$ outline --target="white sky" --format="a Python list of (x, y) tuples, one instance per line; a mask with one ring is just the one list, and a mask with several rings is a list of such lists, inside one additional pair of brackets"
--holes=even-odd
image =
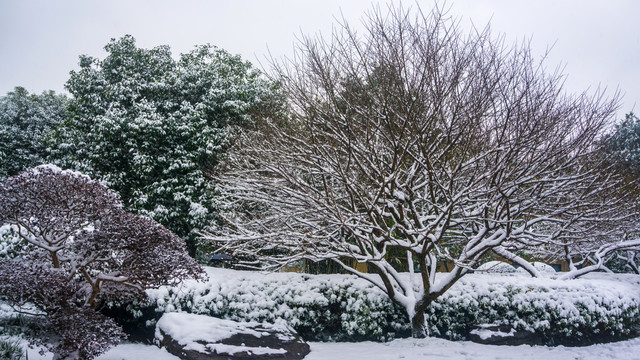
[[(363, 13), (372, 8), (372, 2), (384, 5), (387, 1), (355, 0), (173, 0), (55, 0), (0, 0), (0, 94), (4, 95), (15, 86), (23, 86), (35, 93), (50, 89), (61, 92), (71, 70), (77, 69), (78, 55), (85, 54), (101, 58), (105, 56), (103, 49), (110, 39), (131, 33), (137, 40), (138, 46), (148, 48), (165, 44), (170, 45), (174, 55), (188, 51), (195, 45), (209, 43), (225, 49), (255, 63), (265, 58), (268, 48), (275, 57), (291, 53), (297, 35), (301, 33), (329, 33), (335, 16), (342, 14), (351, 24), (359, 23)], [(510, 41), (532, 38), (532, 49), (540, 56), (550, 45), (554, 46), (546, 64), (551, 68), (562, 64), (568, 77), (566, 89), (574, 93), (604, 85), (612, 92), (619, 88), (625, 94), (618, 116), (633, 110), (640, 113), (640, 27), (637, 23), (640, 13), (640, 1), (634, 0), (447, 0), (452, 15), (460, 18), (463, 26), (474, 24), (481, 28), (490, 21), (494, 32), (504, 33)], [(433, 0), (406, 1), (407, 6), (419, 3), (424, 10), (431, 9)]]

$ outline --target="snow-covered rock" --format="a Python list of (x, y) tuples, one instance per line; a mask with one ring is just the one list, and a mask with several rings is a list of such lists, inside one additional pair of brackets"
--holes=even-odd
[(271, 324), (251, 322), (244, 323), (220, 319), (202, 315), (179, 313), (167, 313), (162, 316), (156, 326), (156, 341), (170, 353), (184, 360), (239, 359), (303, 359), (309, 352), (309, 346), (288, 326), (281, 324)]
[(469, 340), (478, 343), (496, 345), (522, 345), (524, 344), (531, 345), (539, 344), (543, 342), (533, 331), (523, 330), (522, 329), (518, 330), (509, 325), (485, 324), (480, 324), (475, 326), (473, 330), (470, 331)]

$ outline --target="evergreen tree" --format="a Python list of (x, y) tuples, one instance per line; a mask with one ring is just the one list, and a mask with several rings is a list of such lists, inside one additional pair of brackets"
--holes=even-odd
[(273, 84), (268, 82), (247, 62), (222, 50), (209, 45), (199, 46), (176, 61), (172, 58), (169, 47), (161, 46), (151, 49), (137, 48), (134, 37), (126, 36), (120, 39), (111, 41), (105, 48), (108, 54), (104, 60), (80, 56), (80, 70), (72, 72), (66, 87), (74, 98), (70, 118), (59, 131), (55, 155), (63, 167), (79, 170), (101, 180), (118, 193), (127, 208), (154, 219), (189, 241), (191, 255), (195, 254), (195, 229), (203, 229), (215, 220), (214, 199), (214, 185), (205, 175), (217, 163), (220, 155), (229, 144), (229, 127), (249, 125), (258, 116), (278, 108), (279, 101)]
[(640, 175), (640, 120), (633, 112), (629, 112), (626, 116), (624, 121), (616, 126), (614, 132), (605, 139), (606, 145), (606, 149), (613, 155), (614, 159), (628, 175), (635, 176)]
[(56, 95), (53, 91), (45, 92), (40, 95), (31, 94), (25, 89), (21, 87), (16, 87), (13, 92), (9, 92), (6, 96), (0, 97), (0, 177), (13, 176), (24, 170), (47, 162), (48, 152), (46, 143), (52, 129), (66, 117), (68, 101), (67, 97), (63, 95)]

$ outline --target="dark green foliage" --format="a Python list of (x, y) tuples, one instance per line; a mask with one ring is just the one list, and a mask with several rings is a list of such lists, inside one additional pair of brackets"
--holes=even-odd
[(0, 359), (13, 360), (20, 360), (25, 359), (23, 351), (19, 341), (20, 340), (0, 339)]
[(215, 188), (207, 176), (229, 144), (229, 127), (249, 125), (257, 118), (280, 108), (273, 84), (262, 79), (260, 73), (239, 57), (209, 45), (199, 46), (176, 61), (172, 58), (169, 47), (161, 46), (151, 49), (137, 48), (134, 37), (126, 36), (117, 40), (113, 39), (105, 48), (108, 54), (103, 60), (85, 56), (80, 56), (80, 70), (72, 72), (66, 87), (74, 97), (70, 117), (58, 132), (54, 154), (62, 167), (79, 170), (104, 182), (119, 194), (126, 208), (156, 220), (183, 238), (196, 239), (193, 230), (205, 228), (215, 221)]
[(604, 141), (606, 150), (612, 155), (614, 160), (619, 164), (623, 171), (625, 171), (630, 175), (636, 177), (640, 175), (640, 120), (632, 111), (625, 116), (625, 120), (616, 126), (614, 131)]
[(41, 95), (29, 94), (27, 90), (21, 87), (16, 87), (13, 92), (9, 92), (6, 96), (0, 97), (0, 177), (15, 175), (24, 170), (47, 162), (48, 156), (47, 142), (53, 128), (62, 122), (67, 113), (68, 99), (65, 95), (57, 95), (52, 91), (46, 92)]
[[(110, 312), (118, 314), (119, 320), (138, 333), (152, 336), (154, 323), (164, 312), (181, 311), (240, 321), (274, 322), (282, 318), (308, 341), (361, 341), (365, 340), (384, 341), (397, 337), (409, 337), (411, 329), (405, 311), (371, 286), (364, 287), (350, 280), (327, 280), (304, 274), (297, 281), (283, 282), (277, 279), (262, 283), (254, 280), (234, 281), (220, 286), (168, 288), (152, 295), (151, 303), (130, 303), (113, 307)], [(503, 324), (514, 328), (533, 332), (540, 345), (584, 345), (617, 340), (633, 336), (640, 312), (638, 301), (613, 297), (608, 293), (611, 289), (598, 289), (598, 285), (564, 285), (553, 279), (553, 287), (528, 284), (516, 285), (505, 276), (506, 281), (497, 280), (490, 284), (470, 282), (454, 289), (434, 301), (427, 309), (426, 315), (431, 335), (454, 340), (466, 340), (476, 324)]]

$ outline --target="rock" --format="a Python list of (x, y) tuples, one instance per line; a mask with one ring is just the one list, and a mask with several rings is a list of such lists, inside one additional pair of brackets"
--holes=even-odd
[(533, 345), (540, 344), (541, 340), (538, 335), (531, 331), (521, 330), (517, 330), (509, 325), (481, 324), (474, 327), (474, 329), (470, 331), (469, 339), (474, 342), (483, 344), (502, 345), (521, 345), (526, 344)]
[(166, 348), (168, 352), (184, 360), (239, 359), (303, 359), (310, 351), (309, 345), (304, 342), (293, 329), (287, 326), (279, 325), (254, 323), (243, 323), (200, 315), (181, 313), (168, 313), (163, 315), (156, 325), (155, 339), (160, 346)]

